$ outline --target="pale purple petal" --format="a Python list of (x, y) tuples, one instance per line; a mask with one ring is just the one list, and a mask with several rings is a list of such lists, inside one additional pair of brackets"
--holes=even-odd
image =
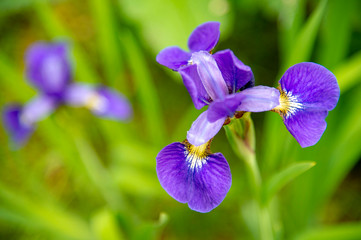
[(28, 103), (22, 108), (21, 119), (23, 123), (24, 124), (28, 125), (32, 125), (39, 121), (40, 121), (50, 115), (56, 108), (58, 104), (58, 103), (57, 99), (49, 96), (43, 95), (42, 95), (35, 98)]
[(233, 53), (231, 50), (227, 49), (222, 51), (216, 52), (213, 56), (224, 79), (228, 87), (229, 93), (234, 93), (241, 89), (255, 86), (254, 85), (254, 77), (251, 68), (242, 63)]
[(218, 41), (220, 36), (220, 23), (218, 22), (207, 22), (198, 26), (191, 34), (188, 40), (188, 46), (191, 51), (191, 52), (195, 52), (203, 50), (204, 51), (210, 51), (214, 48)]
[(303, 148), (311, 146), (317, 143), (325, 130), (327, 125), (325, 119), (328, 113), (327, 111), (314, 112), (300, 111), (297, 114), (283, 119), (286, 126), (289, 131), (295, 138)]
[(241, 99), (241, 103), (237, 109), (237, 111), (258, 112), (270, 111), (274, 108), (279, 105), (279, 99), (280, 93), (278, 89), (270, 87), (262, 86), (257, 86), (252, 88), (248, 88), (240, 92), (235, 94), (237, 98)]
[(63, 95), (63, 99), (66, 104), (79, 107), (87, 105), (93, 95), (95, 94), (96, 88), (93, 86), (85, 84), (73, 83), (68, 86)]
[(168, 47), (159, 52), (159, 53), (156, 58), (156, 61), (160, 64), (165, 66), (173, 70), (177, 71), (181, 66), (189, 64), (188, 63), (189, 58), (190, 60), (191, 54), (183, 50), (178, 47)]
[(316, 108), (320, 111), (327, 110), (332, 110), (336, 105), (339, 99), (340, 91), (336, 78), (331, 72), (324, 67), (318, 64), (310, 62), (305, 62), (294, 65), (287, 70), (279, 82), (283, 91), (290, 93), (297, 98), (300, 103), (304, 104), (305, 107)]
[(196, 65), (190, 65), (179, 69), (179, 73), (181, 74), (183, 81), (183, 82), (189, 93), (196, 109), (200, 109), (211, 101), (210, 97), (206, 91), (198, 74)]
[(128, 100), (120, 93), (116, 91), (109, 88), (103, 87), (99, 87), (96, 91), (96, 103), (91, 109), (93, 112), (95, 114), (102, 117), (109, 118), (117, 120), (127, 120), (132, 117), (133, 111), (131, 106)]
[(199, 116), (193, 123), (190, 129), (187, 133), (187, 138), (189, 142), (193, 145), (198, 146), (204, 144), (214, 137), (219, 131), (222, 127), (227, 117), (227, 116), (222, 117), (212, 122), (208, 120), (208, 110), (199, 115)]
[(224, 80), (221, 72), (218, 67), (216, 62), (212, 55), (207, 52), (203, 51), (199, 51), (192, 54), (191, 60), (192, 64), (196, 65), (198, 74), (201, 81), (206, 91), (212, 100), (221, 99), (225, 97), (229, 93), (228, 88)]
[(25, 57), (26, 69), (26, 75), (31, 84), (32, 84), (41, 91), (48, 94), (56, 94), (60, 93), (65, 89), (67, 85), (71, 80), (72, 75), (67, 45), (64, 43), (47, 44), (43, 43), (38, 43), (32, 45), (28, 50)]
[(27, 125), (22, 123), (21, 118), (22, 107), (18, 105), (11, 105), (4, 108), (2, 115), (4, 127), (6, 131), (10, 137), (11, 141), (15, 146), (15, 147), (19, 147), (23, 145), (28, 139), (34, 130), (34, 126), (32, 125)]
[[(156, 167), (157, 173), (160, 183), (169, 195), (181, 203), (188, 203), (188, 205), (192, 210), (200, 212), (208, 212), (215, 208), (222, 202), (229, 190), (232, 182), (230, 168), (225, 158), (221, 153), (217, 153), (209, 155), (204, 159), (200, 159), (195, 156), (190, 156), (186, 145), (182, 143), (172, 143), (161, 150), (156, 158), (157, 163)], [(192, 161), (198, 161), (196, 164), (192, 165)]]

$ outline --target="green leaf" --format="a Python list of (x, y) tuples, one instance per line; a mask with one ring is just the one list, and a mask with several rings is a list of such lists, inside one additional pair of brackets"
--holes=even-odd
[(117, 224), (116, 218), (115, 217), (111, 212), (111, 211), (107, 209), (103, 209), (99, 211), (92, 217), (91, 222), (91, 224), (92, 228), (96, 235), (98, 240), (120, 240), (124, 239), (123, 232), (122, 234), (121, 230)]
[(264, 201), (267, 202), (272, 199), (273, 196), (280, 190), (290, 182), (298, 176), (313, 167), (316, 163), (314, 162), (298, 162), (300, 163), (295, 163), (282, 170), (278, 173), (273, 176), (264, 186), (263, 192), (264, 196)]
[(315, 41), (321, 22), (323, 16), (327, 5), (327, 0), (321, 0), (315, 11), (311, 15), (298, 34), (296, 38), (290, 53), (288, 60), (283, 68), (285, 69), (297, 63), (307, 61), (309, 60), (312, 52)]
[(359, 51), (346, 61), (341, 64), (334, 69), (333, 72), (335, 75), (338, 81), (340, 88), (341, 92), (344, 92), (351, 88), (355, 85), (361, 81), (361, 51)]
[(320, 42), (319, 47), (319, 63), (323, 65), (328, 68), (332, 68), (333, 67), (343, 60), (347, 53), (351, 35), (352, 31), (351, 26), (351, 22), (353, 15), (356, 1), (352, 0), (345, 1), (343, 0), (333, 0), (329, 2), (325, 16), (325, 20), (321, 30)]
[(156, 89), (154, 84), (143, 54), (141, 48), (137, 45), (137, 41), (131, 32), (124, 31), (121, 37), (122, 42), (124, 46), (126, 53), (129, 65), (133, 79), (140, 106), (143, 116), (143, 124), (146, 127), (142, 127), (142, 134), (144, 134), (144, 130), (148, 130), (148, 136), (152, 143), (157, 146), (163, 146), (165, 142), (164, 126), (159, 100)]
[(125, 86), (126, 86), (124, 78), (122, 74), (123, 67), (120, 55), (120, 51), (119, 42), (117, 37), (119, 34), (117, 30), (116, 25), (112, 1), (108, 0), (99, 1), (97, 0), (90, 0), (90, 6), (92, 11), (97, 34), (97, 38), (99, 49), (99, 56), (101, 60), (102, 66), (105, 72), (105, 75), (109, 84), (119, 86), (122, 90), (126, 92)]
[(311, 230), (304, 233), (295, 238), (295, 240), (341, 240), (339, 239), (346, 240), (357, 240), (361, 238), (361, 223), (357, 222), (359, 223), (350, 223), (331, 226), (318, 229)]

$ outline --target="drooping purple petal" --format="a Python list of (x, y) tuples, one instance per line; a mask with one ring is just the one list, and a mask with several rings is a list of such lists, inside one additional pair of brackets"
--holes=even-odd
[(204, 144), (214, 137), (219, 131), (222, 127), (227, 117), (227, 116), (222, 117), (212, 122), (208, 120), (208, 110), (199, 115), (199, 116), (193, 123), (190, 129), (187, 133), (187, 138), (189, 142), (193, 145), (198, 146)]
[(203, 51), (199, 51), (192, 54), (191, 60), (192, 64), (196, 65), (198, 74), (204, 88), (212, 100), (224, 98), (228, 93), (228, 88), (224, 80), (221, 72), (218, 67), (216, 62), (212, 55), (207, 52)]
[(210, 97), (206, 91), (198, 74), (196, 65), (189, 65), (178, 70), (181, 75), (183, 80), (183, 82), (189, 93), (196, 109), (200, 109), (211, 101)]
[(195, 52), (203, 50), (204, 51), (210, 51), (214, 48), (218, 41), (220, 36), (220, 23), (218, 22), (207, 22), (198, 26), (191, 34), (188, 40), (188, 46), (191, 51), (191, 52)]
[(161, 150), (156, 158), (157, 164), (156, 169), (160, 183), (168, 194), (181, 203), (187, 203), (192, 210), (200, 212), (208, 212), (215, 208), (222, 202), (229, 190), (232, 182), (230, 168), (224, 156), (220, 153), (211, 154), (202, 158), (190, 152), (188, 147), (182, 143), (172, 143)]
[(242, 88), (249, 87), (254, 87), (254, 77), (251, 68), (242, 63), (233, 53), (231, 50), (227, 49), (222, 51), (216, 52), (213, 56), (224, 79), (228, 87), (229, 93), (234, 93)]
[(279, 105), (279, 99), (280, 93), (278, 89), (270, 87), (262, 86), (257, 86), (252, 88), (248, 88), (240, 92), (235, 94), (241, 99), (241, 103), (237, 109), (237, 111), (258, 112), (270, 111), (274, 108)]
[(68, 53), (67, 45), (64, 43), (47, 44), (43, 43), (36, 43), (30, 47), (26, 54), (25, 58), (26, 66), (26, 75), (28, 80), (39, 90), (49, 94), (55, 94), (60, 93), (64, 90), (67, 85), (71, 80), (71, 68)]
[(328, 113), (327, 111), (311, 112), (303, 111), (299, 111), (296, 115), (286, 118), (284, 118), (284, 122), (288, 130), (295, 138), (298, 142), (303, 148), (311, 146), (317, 143), (321, 137), (326, 128), (327, 124), (325, 120)]
[(157, 55), (156, 60), (158, 63), (163, 65), (173, 70), (177, 71), (181, 66), (189, 64), (188, 63), (189, 58), (190, 60), (191, 54), (183, 50), (178, 47), (168, 47), (164, 49)]
[(336, 78), (328, 69), (318, 64), (310, 62), (303, 62), (295, 65), (289, 68), (282, 77), (279, 82), (283, 91), (289, 92), (298, 99), (298, 101), (306, 106), (309, 106), (313, 108), (318, 108), (319, 111), (326, 110), (332, 110), (336, 105), (339, 99), (340, 91)]
[(116, 91), (109, 88), (103, 87), (98, 87), (96, 90), (96, 94), (95, 98), (98, 98), (94, 101), (99, 101), (99, 104), (90, 109), (97, 115), (102, 117), (109, 118), (117, 120), (127, 120), (131, 117), (133, 113), (131, 105), (128, 101), (123, 95)]
[(22, 122), (26, 125), (32, 125), (36, 123), (50, 115), (56, 108), (58, 104), (58, 103), (57, 99), (49, 96), (43, 95), (42, 95), (35, 98), (25, 105), (22, 109), (21, 118)]
[(6, 130), (13, 144), (15, 144), (15, 147), (19, 147), (23, 145), (28, 139), (34, 130), (34, 126), (32, 125), (27, 125), (22, 123), (21, 117), (22, 107), (18, 105), (11, 105), (4, 108), (2, 116), (5, 130)]

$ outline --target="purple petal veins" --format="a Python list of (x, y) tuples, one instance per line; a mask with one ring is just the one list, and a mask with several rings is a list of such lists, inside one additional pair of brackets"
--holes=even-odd
[(275, 108), (274, 111), (280, 113), (287, 128), (300, 144), (303, 147), (311, 146), (318, 142), (326, 128), (326, 124), (325, 120), (327, 113), (335, 107), (338, 101), (340, 93), (336, 78), (331, 72), (322, 66), (314, 63), (307, 62), (297, 64), (288, 69), (279, 81), (280, 85), (280, 105)]
[(156, 158), (157, 164), (156, 168), (158, 177), (161, 184), (168, 194), (181, 203), (187, 203), (192, 210), (200, 212), (209, 212), (221, 203), (230, 189), (232, 180), (229, 166), (224, 156), (220, 153), (211, 154), (209, 148), (209, 142), (196, 148), (186, 141), (182, 143), (173, 143), (167, 146), (160, 151)]

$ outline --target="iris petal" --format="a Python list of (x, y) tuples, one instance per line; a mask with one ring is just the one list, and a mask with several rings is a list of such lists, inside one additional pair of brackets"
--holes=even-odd
[(198, 26), (191, 34), (188, 40), (188, 46), (191, 51), (191, 52), (204, 51), (210, 51), (214, 48), (218, 41), (220, 36), (220, 23), (218, 22), (207, 22)]
[(182, 67), (179, 71), (182, 77), (183, 81), (183, 82), (189, 93), (196, 109), (200, 109), (211, 101), (210, 97), (206, 91), (198, 74), (196, 65), (188, 65), (190, 66)]
[(208, 120), (208, 115), (209, 111), (208, 110), (200, 114), (200, 115), (193, 123), (190, 129), (187, 133), (187, 138), (189, 142), (193, 145), (198, 146), (204, 144), (214, 137), (219, 131), (222, 127), (227, 117), (228, 116), (221, 117), (216, 120), (212, 122)]
[(254, 87), (254, 77), (251, 68), (242, 63), (233, 53), (230, 49), (217, 52), (212, 55), (217, 63), (218, 67), (222, 74), (223, 78), (226, 83), (230, 93), (236, 93), (239, 89), (243, 88)]
[[(232, 182), (230, 169), (226, 160), (222, 154), (218, 153), (201, 156), (192, 155), (187, 147), (185, 143), (172, 143), (161, 150), (156, 158), (157, 164), (156, 168), (158, 177), (161, 184), (168, 194), (181, 203), (188, 203), (188, 205), (192, 210), (200, 212), (208, 212), (215, 208), (222, 202), (229, 190)], [(197, 168), (192, 168), (188, 161), (191, 158), (196, 161), (202, 161)]]
[(71, 80), (71, 68), (68, 53), (67, 45), (64, 43), (47, 44), (43, 43), (38, 43), (31, 46), (28, 50), (25, 57), (26, 67), (26, 74), (27, 78), (36, 88), (45, 93), (50, 94), (58, 94), (62, 92)]
[(34, 129), (33, 125), (25, 125), (21, 122), (20, 118), (22, 109), (22, 107), (18, 105), (10, 105), (5, 108), (2, 115), (4, 125), (5, 129), (9, 135), (11, 140), (15, 145), (15, 147), (19, 147), (23, 145), (28, 139), (34, 130)]
[(156, 61), (160, 64), (165, 66), (171, 69), (176, 71), (183, 65), (187, 65), (189, 60), (191, 56), (191, 54), (183, 50), (178, 47), (168, 47), (159, 52), (159, 53), (156, 58)]

